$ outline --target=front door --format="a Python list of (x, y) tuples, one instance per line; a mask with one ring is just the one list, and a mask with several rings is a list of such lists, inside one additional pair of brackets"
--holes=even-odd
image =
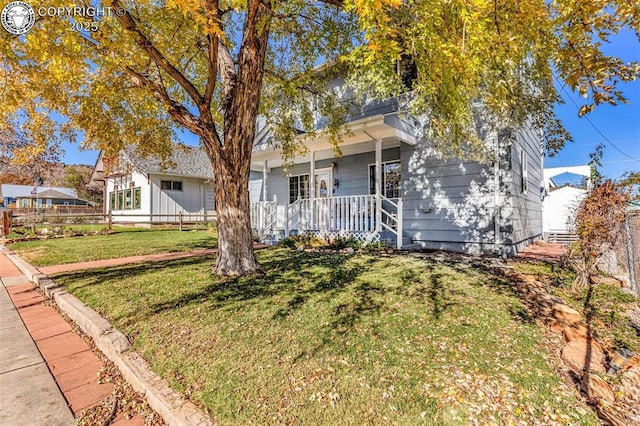
[(326, 169), (320, 169), (316, 170), (315, 175), (315, 198), (326, 198), (331, 196), (332, 192), (331, 167)]

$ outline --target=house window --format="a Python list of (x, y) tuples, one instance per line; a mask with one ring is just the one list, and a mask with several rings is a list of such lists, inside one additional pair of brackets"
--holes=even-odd
[(291, 176), (289, 178), (289, 202), (291, 203), (295, 202), (299, 198), (309, 198), (309, 188), (310, 174), (303, 174), (305, 175)]
[(526, 194), (528, 187), (528, 161), (525, 150), (521, 148), (520, 155), (521, 177), (521, 189), (523, 194)]
[(124, 198), (125, 196), (125, 209), (131, 209), (132, 207), (132, 190), (125, 190), (124, 193), (125, 193)]
[(141, 209), (141, 188), (139, 187), (135, 188), (110, 192), (109, 196), (110, 202), (110, 206), (111, 210), (124, 210)]
[(117, 209), (120, 210), (124, 210), (124, 191), (118, 191), (117, 198)]
[(180, 181), (175, 181), (161, 180), (161, 189), (163, 190), (167, 190), (182, 191), (182, 182)]
[[(392, 162), (385, 162), (381, 163), (382, 174), (381, 181), (382, 185), (381, 192), (384, 197), (391, 198), (400, 198), (401, 169), (400, 166), (400, 161), (394, 161)], [(375, 164), (371, 164), (369, 167), (369, 194), (375, 194)]]
[(141, 188), (138, 187), (133, 189), (133, 209), (140, 209), (141, 207)]

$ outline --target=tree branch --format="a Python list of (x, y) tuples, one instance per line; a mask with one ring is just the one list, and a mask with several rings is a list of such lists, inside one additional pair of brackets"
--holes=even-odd
[(343, 0), (317, 0), (320, 2), (338, 7), (342, 7), (344, 3)]
[[(209, 110), (211, 106), (211, 102), (216, 85), (217, 75), (218, 49), (218, 38), (216, 37), (210, 32), (208, 35), (208, 80), (205, 88), (204, 101), (207, 108)], [(215, 16), (216, 20), (220, 23), (219, 12), (217, 1), (211, 0), (207, 0), (206, 5), (207, 11)]]
[(137, 86), (146, 88), (152, 91), (155, 97), (167, 107), (169, 114), (173, 117), (175, 121), (187, 128), (194, 133), (201, 137), (205, 134), (203, 126), (199, 118), (190, 113), (184, 106), (170, 97), (164, 86), (154, 82), (147, 77), (128, 66), (122, 68), (131, 78), (133, 83)]
[(128, 11), (124, 8), (119, 0), (113, 0), (112, 4), (114, 8), (120, 8), (126, 12), (121, 16), (115, 15), (117, 20), (122, 24), (125, 29), (131, 33), (134, 39), (141, 49), (146, 52), (149, 57), (170, 76), (185, 90), (197, 105), (203, 104), (203, 98), (197, 89), (177, 68), (173, 66), (165, 56), (155, 47), (151, 41), (142, 31), (138, 29), (135, 21)]
[(226, 46), (219, 38), (218, 41), (218, 51), (217, 64), (222, 80), (224, 91), (224, 99), (222, 107), (226, 110), (232, 101), (234, 89), (236, 85), (236, 73), (235, 64)]

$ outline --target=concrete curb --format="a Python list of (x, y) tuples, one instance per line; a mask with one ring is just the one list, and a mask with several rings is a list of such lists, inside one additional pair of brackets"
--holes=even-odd
[(153, 372), (148, 365), (139, 355), (132, 351), (127, 338), (96, 312), (58, 286), (53, 280), (25, 261), (19, 256), (0, 244), (0, 248), (22, 273), (44, 292), (47, 297), (55, 301), (60, 309), (66, 314), (88, 335), (92, 338), (100, 351), (119, 368), (124, 377), (134, 390), (143, 394), (152, 408), (161, 416), (168, 425), (174, 426), (196, 426), (215, 425), (210, 417), (197, 408), (193, 403), (183, 400), (178, 393), (171, 389), (168, 382)]

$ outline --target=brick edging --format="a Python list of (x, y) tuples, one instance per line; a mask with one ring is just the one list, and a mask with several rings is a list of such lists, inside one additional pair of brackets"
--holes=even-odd
[(119, 368), (125, 379), (135, 391), (142, 393), (149, 404), (164, 420), (168, 425), (183, 426), (215, 425), (210, 417), (197, 408), (194, 404), (181, 398), (179, 394), (172, 389), (167, 381), (152, 371), (148, 365), (137, 353), (133, 352), (126, 336), (117, 330), (105, 319), (72, 295), (61, 288), (50, 278), (31, 265), (19, 256), (1, 244), (0, 249), (28, 279), (41, 289), (48, 298), (56, 302), (59, 308), (66, 314), (88, 335), (93, 339), (98, 349)]

